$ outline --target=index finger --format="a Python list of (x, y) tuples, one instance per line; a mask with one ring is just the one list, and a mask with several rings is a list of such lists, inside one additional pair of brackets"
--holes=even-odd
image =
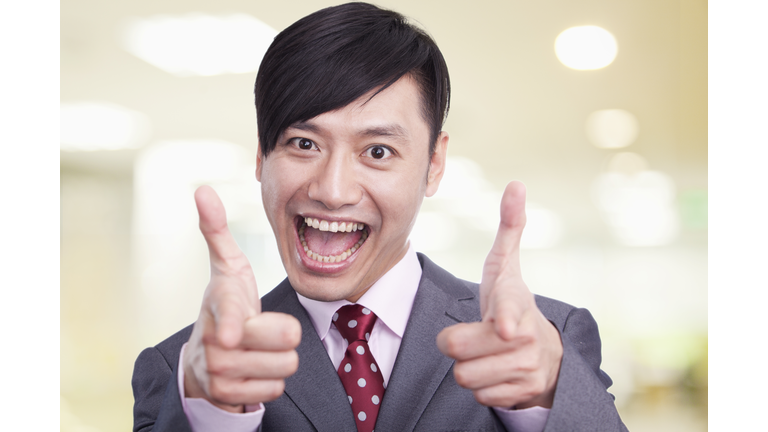
[(195, 193), (195, 199), (200, 221), (200, 230), (207, 242), (212, 265), (240, 259), (243, 255), (227, 226), (226, 213), (223, 205), (220, 199), (216, 193), (210, 186), (205, 185), (199, 187)]
[(529, 342), (529, 340), (522, 338), (507, 340), (502, 339), (495, 330), (493, 323), (482, 321), (481, 322), (461, 323), (443, 329), (437, 336), (437, 347), (445, 355), (460, 361), (464, 361), (509, 351)]
[(285, 313), (273, 312), (265, 312), (251, 317), (245, 322), (244, 332), (241, 343), (242, 347), (253, 350), (268, 351), (282, 351), (294, 349), (298, 346), (301, 340), (302, 332), (301, 325), (297, 319), (291, 315)]

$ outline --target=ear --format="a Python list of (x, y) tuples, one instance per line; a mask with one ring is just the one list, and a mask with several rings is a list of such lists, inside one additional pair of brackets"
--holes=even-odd
[(434, 152), (430, 161), (427, 179), (426, 196), (429, 197), (433, 195), (437, 192), (439, 184), (444, 174), (447, 154), (447, 147), (449, 139), (449, 135), (445, 131), (441, 131), (438, 137)]
[(261, 182), (261, 178), (262, 166), (263, 159), (260, 142), (257, 148), (256, 170), (255, 174), (256, 176), (257, 181)]

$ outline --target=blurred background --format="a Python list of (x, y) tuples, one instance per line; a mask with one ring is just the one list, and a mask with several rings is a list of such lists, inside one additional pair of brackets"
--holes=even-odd
[[(589, 309), (598, 321), (603, 339), (603, 369), (615, 380), (611, 391), (626, 425), (633, 431), (706, 431), (707, 423), (707, 1), (695, 0), (573, 0), (441, 2), (393, 0), (376, 3), (408, 15), (435, 38), (448, 62), (453, 87), (451, 111), (445, 128), (450, 134), (448, 171), (437, 195), (426, 200), (411, 238), (417, 248), (461, 278), (477, 281), (496, 230), (501, 193), (508, 180), (517, 179), (528, 185), (528, 224), (523, 240), (523, 275), (531, 291)], [(132, 422), (131, 372), (137, 354), (195, 320), (208, 277), (207, 250), (198, 229), (192, 191), (201, 184), (211, 184), (223, 199), (234, 236), (252, 263), (262, 295), (285, 277), (254, 176), (257, 135), (252, 90), (259, 59), (277, 32), (315, 10), (338, 3), (319, 1), (131, 1), (61, 0), (61, 431), (85, 432), (129, 430)]]

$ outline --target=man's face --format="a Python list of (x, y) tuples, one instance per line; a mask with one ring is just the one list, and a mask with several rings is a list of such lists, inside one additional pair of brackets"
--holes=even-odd
[(266, 213), (277, 239), (280, 255), (292, 286), (302, 295), (325, 302), (343, 299), (355, 301), (377, 280), (400, 260), (407, 251), (407, 240), (424, 196), (435, 194), (443, 173), (448, 136), (441, 132), (433, 157), (429, 157), (429, 129), (421, 114), (421, 100), (417, 84), (409, 77), (405, 77), (370, 100), (371, 93), (338, 110), (322, 114), (305, 122), (292, 125), (279, 138), (275, 148), (265, 159), (260, 154), (257, 161), (257, 179), (262, 183), (262, 195)]

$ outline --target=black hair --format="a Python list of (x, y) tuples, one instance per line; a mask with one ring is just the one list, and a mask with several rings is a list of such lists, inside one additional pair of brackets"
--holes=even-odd
[(422, 115), (430, 130), (430, 157), (433, 152), (449, 108), (450, 82), (446, 63), (434, 40), (424, 31), (409, 23), (403, 15), (370, 4), (357, 2), (326, 8), (304, 17), (278, 34), (265, 54), (257, 74), (255, 86), (255, 100), (261, 154), (266, 157), (274, 149), (281, 134), (291, 125), (343, 107), (375, 89), (379, 92), (409, 74), (420, 88), (422, 103)]

